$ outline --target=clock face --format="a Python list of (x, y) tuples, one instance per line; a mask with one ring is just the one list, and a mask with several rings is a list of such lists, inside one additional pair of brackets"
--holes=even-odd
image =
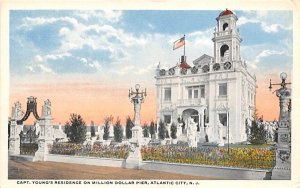
[(165, 76), (166, 71), (164, 70), (166, 69), (161, 69), (159, 72), (160, 76)]
[(198, 72), (198, 68), (195, 66), (194, 66), (191, 71), (193, 73), (191, 74), (196, 74)]
[(180, 72), (181, 72), (182, 75), (186, 75), (187, 73), (187, 69), (183, 68), (182, 68)]
[(229, 62), (225, 62), (224, 65), (224, 69), (227, 70), (231, 69), (231, 63)]
[(172, 68), (170, 69), (169, 70), (169, 75), (174, 75), (175, 74), (175, 70), (176, 69)]
[(218, 71), (220, 69), (220, 65), (221, 64), (217, 63), (213, 65), (213, 69), (214, 71)]
[(209, 71), (209, 66), (208, 65), (204, 65), (202, 68), (203, 72), (205, 73)]

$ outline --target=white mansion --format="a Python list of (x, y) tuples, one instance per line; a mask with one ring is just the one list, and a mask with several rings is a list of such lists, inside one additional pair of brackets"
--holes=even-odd
[(177, 129), (183, 132), (179, 134), (178, 139), (184, 139), (188, 133), (186, 133), (190, 124), (197, 126), (197, 142), (214, 142), (223, 144), (228, 142), (233, 143), (242, 142), (247, 140), (247, 134), (246, 121), (251, 120), (255, 108), (256, 82), (256, 78), (248, 72), (245, 61), (242, 61), (240, 55), (240, 46), (241, 40), (238, 28), (236, 27), (237, 17), (232, 11), (226, 9), (216, 18), (217, 24), (212, 40), (214, 44), (214, 55), (210, 56), (205, 54), (193, 61), (193, 65), (189, 65), (186, 61), (186, 57), (182, 55), (180, 64), (175, 65), (169, 69), (161, 69), (159, 64), (156, 73), (157, 105), (157, 114), (158, 122), (163, 121), (169, 125), (173, 123), (178, 126)]

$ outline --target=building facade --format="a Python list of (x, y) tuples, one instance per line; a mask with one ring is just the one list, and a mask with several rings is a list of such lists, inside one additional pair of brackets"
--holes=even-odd
[(185, 55), (181, 57), (181, 62), (175, 66), (168, 69), (161, 69), (159, 64), (156, 71), (157, 112), (158, 122), (162, 121), (170, 125), (172, 123), (180, 126), (183, 121), (182, 134), (185, 135), (189, 122), (188, 120), (190, 116), (197, 125), (198, 137), (198, 142), (221, 142), (219, 138), (226, 143), (233, 143), (242, 142), (247, 140), (247, 134), (246, 121), (251, 120), (255, 109), (256, 83), (256, 78), (248, 72), (246, 62), (241, 59), (240, 54), (240, 45), (242, 40), (236, 24), (238, 19), (234, 12), (227, 10), (221, 12), (217, 18), (217, 24), (214, 31), (214, 36), (212, 39), (214, 47), (213, 57), (205, 54), (194, 60), (192, 65), (187, 64)]

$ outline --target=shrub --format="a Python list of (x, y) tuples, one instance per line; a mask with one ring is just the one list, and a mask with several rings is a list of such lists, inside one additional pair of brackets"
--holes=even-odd
[(121, 125), (120, 122), (119, 118), (118, 118), (114, 127), (114, 140), (117, 142), (122, 142), (123, 134), (123, 130)]
[(55, 143), (51, 146), (49, 146), (49, 150), (51, 154), (68, 155), (87, 156), (103, 158), (117, 158), (124, 159), (128, 157), (129, 151), (129, 146), (104, 146), (100, 144), (88, 145), (83, 146), (82, 144), (68, 143)]
[(128, 116), (126, 120), (126, 138), (128, 139), (132, 138), (132, 129), (134, 126), (134, 125), (130, 117)]
[(166, 137), (166, 128), (163, 122), (161, 120), (159, 123), (158, 131), (158, 135), (159, 139), (160, 139), (164, 140)]
[(175, 124), (173, 123), (172, 122), (171, 129), (171, 137), (172, 139), (176, 139), (177, 138), (177, 134), (176, 136), (177, 132), (177, 128)]
[(71, 122), (67, 122), (65, 126), (65, 132), (70, 140), (70, 142), (77, 143), (82, 143), (85, 141), (86, 137), (86, 128), (85, 123), (81, 116), (76, 114), (71, 114), (70, 121)]

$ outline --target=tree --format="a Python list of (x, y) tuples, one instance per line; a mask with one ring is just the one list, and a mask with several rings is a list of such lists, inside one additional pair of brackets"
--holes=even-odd
[(154, 136), (156, 131), (154, 121), (153, 123), (153, 119), (150, 124), (149, 131), (152, 139)]
[(91, 121), (91, 137), (95, 137), (96, 136), (95, 132), (95, 128), (94, 123), (95, 122)]
[(66, 123), (65, 128), (65, 132), (69, 138), (71, 143), (83, 143), (86, 139), (86, 126), (84, 121), (81, 116), (82, 115), (76, 114), (71, 114), (70, 121)]
[(250, 135), (249, 139), (250, 143), (257, 145), (262, 144), (267, 142), (266, 137), (266, 131), (262, 123), (263, 121), (262, 117), (260, 118), (258, 118), (258, 115), (257, 110), (255, 110), (252, 122), (251, 121)]
[(122, 142), (123, 135), (123, 131), (122, 127), (120, 123), (120, 119), (118, 118), (117, 117), (116, 123), (114, 127), (114, 140), (117, 142)]
[(160, 120), (158, 130), (158, 135), (159, 139), (160, 139), (164, 140), (166, 137), (166, 128), (164, 123)]
[(149, 128), (146, 123), (145, 125), (144, 123), (143, 130), (143, 136), (145, 137), (149, 137)]
[(110, 132), (109, 131), (110, 127), (110, 123), (113, 121), (113, 117), (111, 116), (107, 117), (104, 119), (105, 124), (104, 122), (105, 126), (104, 124), (104, 131), (103, 138), (104, 140), (108, 140)]
[(176, 133), (177, 135), (177, 128), (175, 124), (173, 122), (171, 125), (171, 131), (170, 129), (171, 133), (171, 137), (172, 139), (176, 139), (177, 137)]
[(126, 120), (126, 138), (128, 139), (132, 138), (132, 129), (134, 125), (130, 117), (128, 116)]

